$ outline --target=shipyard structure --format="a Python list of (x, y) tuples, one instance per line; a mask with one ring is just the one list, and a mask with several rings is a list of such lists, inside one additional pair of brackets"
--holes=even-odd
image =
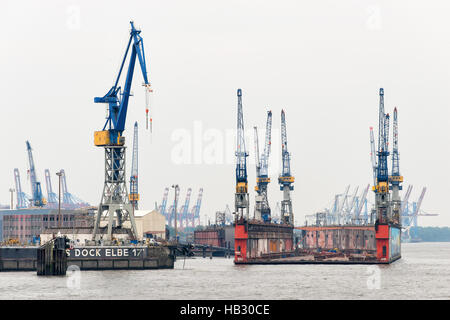
[[(376, 150), (372, 127), (370, 128), (371, 148), (371, 156), (374, 180), (372, 190), (375, 196), (375, 206), (368, 214), (366, 199), (369, 185), (363, 192), (358, 201), (355, 193), (352, 204), (336, 202), (335, 209), (315, 214), (313, 223), (300, 227), (294, 227), (292, 204), (290, 193), (294, 179), (290, 172), (290, 157), (287, 147), (285, 112), (281, 113), (281, 127), (283, 170), (279, 180), (283, 196), (280, 223), (274, 223), (271, 218), (267, 197), (267, 184), (271, 181), (267, 174), (267, 164), (270, 148), (271, 111), (268, 115), (265, 148), (260, 160), (257, 139), (255, 138), (257, 180), (254, 218), (249, 219), (249, 197), (247, 187), (246, 158), (248, 154), (245, 149), (241, 94), (238, 89), (238, 127), (236, 155), (237, 161), (236, 172), (235, 215), (235, 264), (298, 264), (319, 263), (340, 264), (363, 263), (373, 264), (394, 262), (401, 257), (402, 203), (399, 193), (402, 188), (403, 178), (400, 174), (399, 165), (397, 108), (394, 109), (392, 163), (392, 172), (388, 174), (389, 140), (389, 126), (390, 115), (384, 111), (384, 89), (379, 90), (379, 119), (378, 146)], [(365, 212), (361, 214), (364, 206)]]

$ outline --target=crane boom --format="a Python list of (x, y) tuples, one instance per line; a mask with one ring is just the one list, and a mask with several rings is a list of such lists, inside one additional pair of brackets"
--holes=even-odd
[(259, 155), (259, 144), (258, 135), (258, 131), (256, 126), (254, 126), (254, 138), (255, 156), (256, 176), (259, 177), (260, 175), (260, 171), (261, 165)]
[(163, 199), (161, 204), (159, 208), (159, 212), (162, 214), (168, 219), (168, 216), (166, 211), (168, 196), (169, 192), (169, 188), (167, 186), (164, 190)]
[(29, 141), (26, 141), (27, 151), (28, 155), (29, 169), (29, 176), (31, 185), (32, 203), (35, 206), (39, 207), (43, 207), (46, 203), (46, 199), (43, 197), (42, 192), (41, 185), (37, 178), (34, 161), (33, 158), (31, 145), (30, 145)]
[(371, 160), (373, 172), (373, 181), (374, 188), (377, 184), (377, 163), (376, 158), (375, 145), (373, 132), (373, 128), (371, 126), (370, 128), (370, 139), (371, 151), (370, 156), (371, 154)]

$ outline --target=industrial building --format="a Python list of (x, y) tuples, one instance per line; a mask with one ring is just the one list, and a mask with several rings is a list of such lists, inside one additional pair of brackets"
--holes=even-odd
[(88, 209), (68, 210), (61, 210), (61, 224), (59, 224), (59, 214), (57, 209), (39, 208), (33, 209), (5, 210), (0, 210), (0, 242), (5, 242), (12, 240), (22, 244), (27, 244), (38, 241), (39, 236), (45, 229), (60, 226), (64, 228), (71, 228), (88, 227), (92, 225), (92, 220), (94, 212), (92, 208)]
[[(164, 216), (156, 210), (136, 210), (134, 213), (137, 232), (137, 240), (142, 241), (148, 238), (151, 238), (159, 240), (166, 240), (166, 221)], [(82, 245), (86, 244), (86, 241), (92, 241), (93, 219), (91, 218), (89, 226), (83, 225), (79, 225), (78, 227), (64, 226), (60, 229), (55, 226), (42, 230), (40, 236), (42, 244), (51, 239), (58, 232), (69, 237), (74, 243)], [(130, 222), (126, 221), (119, 229), (113, 226), (112, 231), (113, 238), (120, 241), (129, 239), (132, 236)], [(107, 239), (107, 221), (101, 221), (96, 240), (98, 241)]]

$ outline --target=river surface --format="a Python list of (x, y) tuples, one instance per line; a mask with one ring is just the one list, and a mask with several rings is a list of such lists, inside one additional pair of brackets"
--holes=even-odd
[(8, 272), (0, 273), (0, 299), (184, 299), (413, 299), (450, 299), (450, 243), (403, 243), (402, 248), (402, 258), (391, 265), (370, 266), (364, 265), (259, 265), (235, 266), (232, 259), (220, 258), (211, 259), (198, 257), (184, 260), (178, 257), (174, 269), (165, 270), (117, 271), (85, 271), (70, 273), (64, 277), (38, 277), (35, 272)]

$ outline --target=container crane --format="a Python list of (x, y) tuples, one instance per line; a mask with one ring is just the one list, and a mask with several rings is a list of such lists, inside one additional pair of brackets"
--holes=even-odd
[(267, 222), (271, 220), (271, 212), (268, 200), (267, 191), (267, 186), (270, 182), (270, 178), (268, 176), (268, 160), (270, 155), (271, 147), (271, 138), (272, 116), (272, 112), (268, 110), (267, 116), (266, 129), (264, 151), (259, 158), (259, 147), (257, 127), (254, 127), (255, 133), (255, 142), (256, 172), (257, 170), (255, 191), (257, 192), (256, 198), (255, 213), (255, 218), (259, 220), (263, 219), (262, 220)]
[[(146, 64), (144, 52), (143, 40), (140, 35), (141, 31), (135, 28), (133, 21), (131, 21), (131, 31), (127, 47), (117, 76), (113, 86), (103, 97), (98, 97), (94, 98), (94, 103), (104, 103), (108, 105), (106, 122), (102, 130), (94, 132), (94, 143), (96, 146), (103, 147), (105, 151), (105, 179), (103, 192), (94, 227), (93, 238), (95, 241), (100, 225), (100, 221), (105, 212), (105, 219), (108, 219), (107, 241), (112, 239), (112, 230), (114, 217), (116, 216), (117, 220), (116, 226), (120, 228), (125, 220), (130, 220), (131, 226), (132, 237), (137, 238), (137, 231), (133, 211), (128, 197), (125, 179), (125, 140), (123, 136), (123, 132), (125, 128), (128, 105), (136, 60), (138, 58), (144, 82), (146, 97), (152, 90), (147, 75)], [(131, 46), (131, 51), (123, 93), (118, 83)], [(146, 106), (146, 112), (148, 115), (148, 103)]]
[(138, 209), (139, 194), (138, 191), (138, 125), (137, 120), (134, 125), (133, 147), (132, 158), (132, 163), (130, 181), (130, 191), (129, 198), (130, 202), (133, 206), (134, 210)]
[[(370, 184), (368, 184), (366, 188), (365, 190), (364, 188), (362, 195), (359, 199), (358, 205), (356, 209), (355, 216), (356, 220), (359, 221), (360, 221), (360, 216), (363, 206), (366, 204), (368, 191), (370, 187)], [(364, 217), (364, 220), (368, 219), (366, 218), (368, 217)]]
[(191, 227), (193, 228), (200, 224), (200, 211), (202, 200), (203, 192), (203, 188), (200, 188), (199, 191), (197, 200), (195, 206), (192, 207), (191, 214)]
[(58, 196), (54, 193), (52, 189), (51, 178), (49, 169), (45, 169), (45, 176), (47, 193), (48, 199), (48, 203), (50, 204), (54, 204), (58, 203)]
[(246, 158), (248, 155), (245, 148), (244, 123), (243, 119), (242, 102), (242, 90), (238, 88), (237, 93), (238, 100), (237, 121), (237, 142), (235, 156), (236, 154), (236, 183), (235, 204), (235, 208), (236, 220), (240, 220), (244, 219), (248, 220), (249, 216), (249, 205), (248, 182), (247, 175)]
[(281, 132), (282, 154), (282, 173), (279, 177), (280, 190), (284, 191), (283, 192), (283, 199), (281, 203), (281, 222), (284, 223), (294, 225), (294, 218), (292, 208), (292, 203), (290, 193), (294, 188), (292, 184), (294, 183), (294, 178), (291, 174), (290, 165), (290, 154), (288, 150), (287, 141), (287, 133), (286, 126), (285, 113), (283, 109), (281, 112)]
[(28, 172), (31, 185), (32, 203), (33, 206), (39, 207), (43, 207), (47, 202), (45, 198), (43, 196), (40, 182), (37, 179), (36, 171), (32, 153), (32, 149), (30, 144), (29, 141), (26, 141), (27, 150), (28, 156), (29, 168)]
[(30, 200), (31, 198), (23, 192), (21, 185), (20, 174), (18, 168), (14, 168), (14, 176), (16, 193), (17, 199), (16, 208), (19, 209), (28, 208), (30, 205)]
[(401, 223), (401, 213), (402, 215), (401, 207), (402, 205), (399, 193), (399, 190), (403, 190), (402, 189), (403, 176), (400, 175), (399, 164), (398, 139), (398, 123), (397, 108), (394, 108), (393, 123), (393, 139), (392, 162), (392, 174), (389, 179), (391, 183), (392, 197), (392, 210), (393, 218), (397, 223)]
[(164, 190), (163, 199), (161, 204), (158, 210), (161, 214), (165, 216), (166, 220), (168, 220), (168, 215), (166, 210), (168, 197), (169, 192), (169, 188), (167, 186)]
[(186, 195), (185, 201), (184, 205), (180, 208), (180, 225), (182, 229), (183, 229), (188, 226), (188, 216), (189, 206), (192, 189), (190, 188), (188, 188)]

